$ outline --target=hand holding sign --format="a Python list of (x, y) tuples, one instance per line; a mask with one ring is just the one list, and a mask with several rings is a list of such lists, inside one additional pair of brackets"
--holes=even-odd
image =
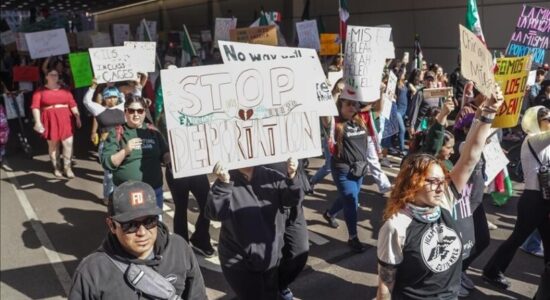
[(293, 157), (289, 157), (287, 161), (287, 170), (288, 176), (291, 180), (292, 179), (295, 177), (299, 163), (297, 159)]
[(215, 165), (213, 169), (213, 172), (215, 176), (216, 176), (218, 180), (225, 183), (229, 183), (231, 178), (230, 179), (230, 175), (225, 165), (220, 161), (218, 161)]

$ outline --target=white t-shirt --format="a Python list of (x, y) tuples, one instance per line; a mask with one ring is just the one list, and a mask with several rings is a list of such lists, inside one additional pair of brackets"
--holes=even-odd
[(524, 190), (540, 190), (537, 174), (540, 167), (540, 165), (530, 150), (527, 142), (529, 141), (533, 149), (537, 154), (539, 159), (542, 163), (547, 165), (550, 164), (550, 131), (541, 133), (527, 137), (524, 141), (521, 148), (521, 159), (525, 182)]

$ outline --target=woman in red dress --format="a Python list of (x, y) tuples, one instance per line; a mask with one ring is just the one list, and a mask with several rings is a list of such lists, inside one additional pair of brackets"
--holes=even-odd
[(77, 128), (81, 128), (81, 123), (78, 108), (73, 96), (70, 91), (59, 84), (59, 72), (54, 68), (50, 68), (46, 74), (46, 84), (42, 87), (36, 90), (33, 95), (31, 108), (35, 122), (34, 130), (41, 134), (48, 142), (48, 152), (54, 168), (54, 173), (56, 177), (61, 177), (60, 164), (58, 159), (59, 155), (60, 141), (63, 147), (63, 171), (68, 178), (74, 178), (74, 174), (71, 169), (71, 164), (73, 137), (73, 118), (75, 119)]

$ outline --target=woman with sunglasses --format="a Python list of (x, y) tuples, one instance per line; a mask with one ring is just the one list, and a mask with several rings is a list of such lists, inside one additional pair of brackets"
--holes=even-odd
[(484, 106), (479, 111), (479, 119), (472, 127), (461, 157), (452, 170), (448, 171), (442, 162), (430, 154), (415, 154), (408, 157), (403, 164), (396, 180), (395, 186), (387, 203), (383, 218), (385, 222), (379, 231), (377, 252), (378, 260), (379, 282), (377, 299), (457, 299), (460, 285), (462, 242), (454, 220), (451, 215), (455, 201), (459, 198), (458, 192), (464, 188), (481, 155), (486, 139), (489, 135), (492, 121), (503, 100), (501, 90), (496, 86), (496, 96), (486, 99)]
[(517, 205), (517, 220), (513, 231), (509, 238), (498, 248), (483, 270), (483, 276), (486, 281), (500, 288), (506, 289), (511, 285), (503, 274), (512, 260), (518, 247), (522, 244), (535, 229), (539, 230), (543, 243), (545, 264), (550, 263), (550, 171), (546, 172), (545, 180), (539, 175), (550, 168), (550, 109), (540, 106), (530, 107), (526, 112), (522, 121), (522, 128), (528, 135), (522, 144), (520, 156), (525, 177), (525, 186), (524, 191)]
[(31, 107), (33, 116), (35, 121), (34, 130), (47, 140), (48, 146), (48, 151), (54, 170), (54, 174), (57, 178), (62, 176), (59, 160), (59, 155), (60, 143), (63, 147), (63, 171), (68, 178), (74, 178), (74, 174), (71, 168), (71, 162), (73, 150), (73, 136), (74, 130), (73, 121), (76, 121), (77, 128), (81, 127), (80, 115), (78, 110), (77, 105), (71, 92), (60, 84), (59, 79), (60, 73), (54, 68), (50, 68), (46, 74), (46, 84), (34, 92)]
[(162, 209), (163, 201), (163, 190), (162, 192), (163, 180), (161, 163), (168, 163), (170, 158), (167, 144), (161, 133), (153, 126), (144, 122), (145, 116), (145, 111), (147, 107), (145, 99), (138, 96), (127, 96), (125, 104), (125, 113), (126, 123), (111, 129), (104, 143), (104, 148), (101, 158), (103, 167), (113, 173), (113, 180), (115, 187), (129, 180), (142, 181), (152, 186), (156, 194), (157, 205)]

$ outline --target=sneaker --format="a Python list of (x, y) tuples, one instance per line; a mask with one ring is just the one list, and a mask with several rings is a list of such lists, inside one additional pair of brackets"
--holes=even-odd
[(462, 272), (461, 275), (461, 286), (469, 290), (471, 290), (475, 288), (474, 282), (467, 276), (466, 272)]
[(506, 278), (503, 274), (502, 272), (498, 272), (496, 276), (492, 276), (488, 275), (484, 270), (482, 277), (486, 282), (496, 287), (503, 289), (507, 289), (509, 288), (511, 284)]
[(294, 300), (292, 291), (288, 288), (285, 289), (280, 291), (279, 290), (280, 299), (285, 300)]
[(470, 291), (467, 289), (462, 285), (459, 287), (458, 296), (460, 298), (465, 298), (469, 296), (470, 295)]
[(493, 223), (489, 221), (487, 221), (488, 225), (488, 229), (490, 230), (494, 230), (498, 229), (497, 225), (496, 225)]
[(328, 222), (330, 227), (334, 228), (338, 228), (339, 226), (339, 224), (334, 216), (330, 216), (330, 215), (327, 209), (323, 214), (323, 218)]
[(210, 243), (206, 243), (205, 245), (200, 245), (200, 243), (196, 243), (191, 241), (191, 244), (194, 251), (207, 258), (210, 258), (214, 256), (215, 254), (215, 250)]
[(349, 240), (348, 241), (348, 245), (352, 250), (353, 251), (357, 253), (361, 253), (365, 251), (365, 247), (364, 246), (359, 240), (357, 237), (355, 237)]
[(394, 156), (398, 156), (400, 154), (400, 150), (396, 149), (397, 148), (390, 147), (388, 150), (388, 154)]
[(393, 167), (390, 161), (386, 158), (382, 158), (380, 162), (381, 166), (389, 168), (393, 168)]

